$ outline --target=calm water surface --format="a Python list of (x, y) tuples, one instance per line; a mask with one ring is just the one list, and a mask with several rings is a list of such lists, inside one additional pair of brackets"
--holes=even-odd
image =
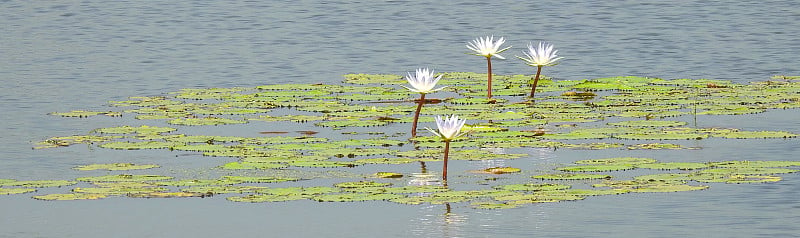
[[(163, 155), (163, 151), (135, 153), (91, 149), (79, 146), (49, 150), (31, 150), (32, 142), (55, 136), (83, 134), (95, 128), (142, 123), (124, 118), (66, 119), (45, 115), (49, 112), (75, 110), (107, 110), (105, 102), (135, 96), (158, 95), (184, 88), (226, 87), (289, 83), (337, 83), (345, 73), (401, 73), (428, 66), (438, 71), (483, 71), (485, 62), (479, 57), (467, 55), (466, 42), (484, 35), (504, 36), (513, 48), (504, 54), (509, 60), (495, 62), (495, 74), (532, 74), (532, 69), (515, 59), (530, 41), (546, 40), (555, 44), (565, 58), (559, 66), (546, 68), (545, 74), (561, 79), (578, 79), (630, 75), (666, 78), (706, 78), (747, 82), (767, 79), (773, 75), (798, 75), (800, 12), (795, 1), (614, 1), (599, 3), (564, 1), (483, 1), (435, 4), (413, 1), (318, 2), (314, 1), (169, 1), (157, 4), (139, 1), (29, 1), (4, 0), (0, 2), (0, 155), (0, 178), (27, 179), (71, 179), (86, 175), (69, 169), (80, 164), (136, 161), (183, 169), (187, 175), (220, 162)], [(791, 237), (800, 234), (800, 176), (792, 174), (775, 184), (743, 185), (714, 184), (708, 191), (661, 194), (639, 194), (590, 198), (584, 201), (536, 205), (510, 210), (477, 210), (461, 205), (452, 206), (449, 214), (443, 205), (409, 206), (384, 202), (364, 203), (319, 203), (310, 201), (243, 205), (219, 199), (109, 199), (98, 201), (52, 202), (35, 201), (27, 194), (0, 197), (0, 237), (279, 237)], [(702, 150), (661, 152), (585, 151), (529, 151), (531, 158), (505, 162), (509, 166), (526, 167), (608, 156), (651, 156), (663, 161), (761, 160), (797, 160), (798, 139), (753, 141), (701, 141)], [(800, 132), (797, 110), (699, 121), (699, 125)], [(241, 136), (253, 136), (247, 127), (233, 132)]]

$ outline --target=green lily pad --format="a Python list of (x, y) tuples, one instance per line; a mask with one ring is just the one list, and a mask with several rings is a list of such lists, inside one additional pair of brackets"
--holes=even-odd
[(255, 191), (260, 194), (266, 194), (282, 196), (303, 195), (315, 195), (331, 193), (337, 193), (342, 191), (338, 188), (317, 186), (315, 187), (297, 187), (275, 188), (268, 188)]
[(261, 169), (271, 169), (284, 168), (289, 166), (285, 164), (275, 163), (269, 163), (247, 162), (231, 162), (225, 164), (219, 167), (224, 169), (237, 170)]
[(260, 177), (248, 176), (223, 176), (222, 179), (228, 180), (245, 183), (274, 183), (290, 181), (296, 181), (300, 179), (294, 178), (271, 177), (269, 176)]
[(153, 184), (161, 186), (179, 186), (177, 187), (186, 186), (213, 186), (230, 185), (242, 183), (244, 182), (240, 181), (236, 181), (225, 179), (185, 179), (187, 180), (167, 181), (162, 181), (154, 182)]
[(756, 168), (779, 167), (785, 167), (800, 166), (800, 161), (723, 161), (721, 162), (713, 162), (709, 163), (710, 166), (717, 167), (744, 167)]
[(249, 194), (244, 196), (239, 196), (227, 197), (226, 199), (230, 201), (239, 202), (248, 202), (252, 203), (269, 202), (281, 202), (299, 200), (307, 199), (310, 197), (306, 195), (294, 194), (284, 195), (262, 194)]
[(404, 175), (400, 173), (388, 172), (378, 172), (374, 174), (375, 177), (380, 178), (402, 178), (403, 176)]
[(541, 175), (533, 176), (531, 177), (537, 179), (550, 180), (573, 180), (596, 179), (610, 179), (613, 177), (609, 175), (597, 174), (574, 173), (560, 173), (556, 174), (547, 174)]
[(689, 191), (704, 190), (709, 188), (709, 186), (699, 185), (674, 184), (673, 184), (667, 184), (663, 185), (659, 185), (640, 187), (629, 191), (634, 192), (645, 193), (664, 192), (676, 192)]
[(559, 190), (568, 189), (572, 186), (567, 185), (557, 184), (539, 184), (532, 183), (528, 184), (515, 184), (496, 186), (492, 188), (503, 190), (520, 191), (540, 191)]
[(56, 200), (60, 201), (75, 200), (94, 200), (106, 198), (108, 195), (99, 194), (77, 193), (73, 193), (69, 194), (51, 194), (45, 195), (33, 196), (34, 199), (41, 200)]
[(715, 177), (708, 179), (702, 179), (697, 181), (702, 182), (707, 182), (737, 184), (764, 183), (768, 183), (777, 182), (782, 180), (782, 178), (778, 176), (768, 175), (741, 175), (735, 174), (737, 175), (730, 175), (719, 177)]
[(198, 193), (210, 195), (219, 194), (242, 193), (247, 193), (256, 191), (267, 188), (266, 187), (252, 186), (240, 186), (223, 185), (219, 186), (194, 186), (182, 189), (181, 188), (181, 192)]
[(72, 110), (74, 111), (66, 112), (54, 112), (49, 114), (52, 115), (66, 117), (77, 117), (81, 118), (93, 116), (98, 115), (104, 115), (117, 116), (120, 114), (110, 111), (101, 112), (95, 111), (94, 111)]
[(77, 182), (73, 181), (61, 180), (31, 180), (29, 181), (16, 181), (3, 183), (2, 186), (17, 186), (29, 188), (37, 188), (54, 187), (58, 187), (75, 185)]
[(74, 167), (73, 169), (86, 171), (91, 170), (108, 170), (112, 171), (129, 170), (138, 170), (154, 168), (161, 167), (158, 165), (152, 164), (148, 164), (138, 165), (130, 163), (113, 163), (111, 164), (94, 164)]
[(733, 131), (727, 133), (715, 134), (714, 137), (730, 138), (741, 139), (772, 138), (792, 138), (797, 137), (797, 134), (787, 132), (777, 131)]
[(614, 158), (594, 159), (585, 160), (581, 160), (574, 162), (577, 164), (588, 164), (609, 165), (635, 165), (653, 163), (657, 162), (657, 160), (649, 158), (624, 157), (623, 157), (618, 157)]
[(69, 146), (75, 144), (89, 144), (103, 142), (118, 138), (121, 136), (105, 136), (83, 135), (77, 135), (79, 136), (53, 137), (37, 143), (34, 149), (55, 148)]
[(328, 194), (318, 195), (311, 198), (313, 200), (321, 202), (350, 202), (365, 201), (388, 200), (401, 198), (406, 196), (403, 195), (395, 194), (384, 194), (362, 193), (344, 193), (340, 194)]
[(75, 179), (78, 181), (89, 182), (117, 182), (138, 181), (153, 181), (166, 180), (173, 179), (173, 177), (158, 175), (138, 175), (122, 174), (117, 175), (111, 175), (91, 177), (83, 177)]
[(110, 149), (127, 150), (150, 149), (164, 149), (179, 145), (175, 143), (170, 142), (150, 141), (141, 141), (137, 142), (112, 142), (101, 144), (100, 147)]
[(637, 164), (636, 167), (641, 168), (653, 169), (666, 170), (673, 170), (677, 169), (682, 170), (694, 170), (701, 169), (709, 167), (709, 164), (703, 163), (679, 162), (668, 162), (664, 163), (657, 163)]
[(137, 127), (127, 126), (104, 128), (97, 129), (93, 131), (100, 133), (117, 134), (130, 134), (134, 133), (143, 134), (154, 134), (172, 132), (177, 130), (176, 128), (162, 127), (156, 127), (144, 125)]
[(714, 174), (723, 174), (746, 175), (768, 175), (786, 173), (794, 173), (800, 171), (800, 170), (789, 169), (783, 168), (771, 168), (749, 167), (730, 167), (726, 168), (715, 168), (702, 170), (701, 173)]
[(241, 124), (249, 122), (245, 120), (237, 120), (225, 118), (213, 117), (205, 117), (203, 118), (181, 118), (175, 119), (168, 121), (169, 124), (178, 125), (192, 126), (213, 125)]
[(488, 202), (475, 202), (470, 204), (473, 208), (482, 209), (505, 209), (516, 208), (520, 206), (519, 204), (509, 203)]
[(345, 77), (344, 82), (352, 84), (404, 84), (408, 82), (402, 78), (404, 77), (400, 75), (382, 74), (347, 74), (343, 76)]
[(688, 123), (681, 121), (668, 121), (646, 120), (638, 120), (636, 121), (625, 121), (610, 123), (607, 124), (615, 126), (636, 127), (673, 127), (686, 125)]
[(632, 165), (628, 164), (599, 164), (595, 165), (583, 165), (564, 167), (557, 168), (557, 170), (568, 172), (600, 172), (611, 171), (628, 170), (636, 168)]
[(165, 191), (168, 189), (161, 187), (99, 187), (95, 187), (85, 188), (79, 187), (71, 190), (76, 193), (99, 194), (111, 196), (116, 195), (124, 195), (138, 193), (144, 193)]
[(125, 194), (129, 197), (138, 198), (175, 198), (196, 197), (205, 197), (209, 195), (203, 193), (181, 192), (164, 192), (156, 191), (154, 192), (147, 192), (135, 193)]
[(521, 172), (521, 169), (517, 168), (509, 167), (492, 167), (494, 168), (489, 168), (481, 170), (475, 171), (479, 173), (493, 174), (497, 174), (516, 173)]
[(0, 187), (0, 195), (23, 194), (22, 193), (36, 192), (36, 189), (26, 188), (4, 188)]
[(357, 188), (378, 187), (384, 187), (393, 185), (390, 183), (382, 183), (371, 181), (358, 181), (356, 182), (346, 182), (334, 184), (335, 187), (349, 189)]

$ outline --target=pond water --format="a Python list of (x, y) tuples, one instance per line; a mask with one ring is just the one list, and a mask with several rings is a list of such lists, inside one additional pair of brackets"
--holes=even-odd
[[(88, 119), (60, 118), (47, 113), (74, 110), (108, 110), (107, 102), (138, 96), (156, 96), (186, 88), (241, 87), (290, 83), (339, 83), (347, 73), (401, 74), (425, 66), (440, 72), (484, 72), (485, 63), (480, 57), (467, 55), (466, 42), (485, 35), (503, 36), (513, 48), (503, 55), (509, 60), (493, 62), (495, 74), (531, 74), (532, 68), (513, 58), (531, 41), (545, 40), (554, 44), (564, 58), (558, 66), (545, 68), (544, 74), (560, 79), (571, 80), (629, 75), (676, 79), (684, 78), (729, 80), (739, 83), (768, 80), (772, 75), (798, 75), (800, 12), (792, 1), (683, 1), (674, 4), (661, 1), (615, 1), (599, 3), (563, 1), (529, 2), (511, 1), (430, 3), (414, 1), (359, 2), (271, 1), (222, 2), (172, 1), (156, 4), (137, 1), (0, 1), (0, 22), (4, 23), (0, 40), (0, 122), (0, 178), (23, 180), (68, 179), (87, 175), (69, 168), (92, 163), (129, 162), (159, 164), (171, 173), (190, 176), (220, 163), (217, 159), (156, 150), (129, 152), (78, 146), (32, 151), (33, 143), (53, 136), (80, 135), (97, 128), (143, 123), (131, 118), (95, 117)], [(209, 237), (213, 236), (310, 237), (760, 237), (793, 237), (800, 232), (800, 175), (786, 174), (782, 182), (763, 184), (716, 184), (704, 191), (603, 196), (574, 202), (547, 203), (500, 210), (474, 209), (462, 204), (444, 205), (402, 205), (386, 202), (328, 203), (301, 201), (274, 203), (234, 203), (221, 198), (199, 199), (148, 199), (114, 198), (91, 201), (48, 202), (31, 199), (29, 194), (0, 196), (0, 237)], [(588, 159), (620, 156), (651, 157), (662, 161), (695, 162), (734, 160), (798, 160), (798, 139), (763, 140), (705, 140), (694, 142), (701, 150), (659, 151), (593, 150), (529, 150), (530, 157), (505, 162), (507, 166), (524, 168)], [(800, 133), (797, 110), (774, 110), (766, 113), (698, 120), (700, 127), (731, 127), (749, 130), (777, 130)], [(239, 127), (190, 128), (183, 132), (257, 137), (259, 131), (284, 130), (251, 125)], [(468, 163), (452, 163), (451, 171), (463, 171), (477, 167)], [(326, 130), (308, 125), (293, 124), (290, 130)], [(36, 194), (63, 192), (63, 188), (45, 188)]]

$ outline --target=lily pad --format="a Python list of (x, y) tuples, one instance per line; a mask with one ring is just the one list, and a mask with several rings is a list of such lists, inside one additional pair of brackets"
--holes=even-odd
[(137, 181), (153, 181), (166, 180), (173, 179), (173, 177), (158, 175), (140, 175), (122, 174), (117, 175), (111, 175), (91, 177), (83, 177), (75, 179), (78, 181), (89, 182), (116, 182)]
[(376, 187), (384, 187), (393, 185), (390, 183), (382, 183), (371, 181), (358, 181), (356, 182), (346, 182), (334, 184), (335, 187), (349, 189), (357, 188)]
[(281, 202), (299, 200), (307, 199), (311, 196), (306, 195), (294, 194), (283, 195), (263, 194), (248, 194), (250, 195), (228, 197), (227, 200), (237, 202), (248, 202), (252, 203), (269, 202)]
[(100, 147), (110, 149), (127, 150), (150, 149), (164, 149), (179, 145), (179, 144), (169, 142), (151, 141), (141, 141), (137, 142), (111, 142), (100, 145)]
[(119, 134), (130, 134), (134, 133), (143, 134), (154, 134), (172, 132), (177, 130), (176, 128), (164, 127), (158, 127), (143, 125), (138, 127), (127, 126), (104, 128), (97, 129), (93, 131), (100, 133)]
[(223, 176), (222, 179), (228, 180), (245, 183), (274, 183), (290, 181), (296, 181), (300, 179), (294, 178), (273, 177), (267, 176), (262, 177), (244, 176)]
[(34, 199), (41, 200), (57, 200), (61, 201), (74, 200), (94, 200), (106, 198), (108, 195), (99, 194), (77, 193), (73, 193), (69, 194), (51, 194), (45, 195), (33, 196)]
[(517, 168), (507, 167), (495, 167), (491, 168), (488, 168), (483, 170), (475, 171), (479, 173), (493, 174), (497, 174), (516, 173), (521, 172), (521, 169)]
[(205, 117), (203, 118), (181, 118), (175, 119), (168, 121), (169, 124), (178, 125), (192, 126), (213, 125), (239, 124), (243, 124), (249, 122), (245, 120), (237, 120), (225, 118), (213, 117)]
[(547, 174), (541, 175), (533, 176), (531, 177), (537, 179), (550, 180), (573, 180), (596, 179), (610, 179), (613, 177), (609, 175), (597, 174), (574, 173), (560, 173), (556, 174)]
[(649, 158), (625, 157), (618, 157), (614, 158), (594, 159), (585, 160), (581, 160), (574, 162), (577, 164), (588, 164), (609, 165), (635, 165), (653, 163), (657, 162), (657, 160)]
[(402, 178), (403, 176), (404, 175), (400, 173), (388, 172), (378, 172), (374, 174), (375, 177), (382, 178)]
[(559, 190), (568, 189), (572, 186), (567, 185), (557, 184), (541, 184), (531, 183), (529, 184), (516, 184), (496, 186), (492, 188), (503, 190), (520, 191), (540, 191)]
[(16, 181), (3, 183), (2, 186), (17, 186), (29, 188), (37, 188), (54, 187), (58, 187), (75, 185), (77, 182), (73, 181), (61, 180), (31, 180), (29, 181)]
[(138, 165), (130, 163), (114, 163), (110, 164), (96, 164), (86, 165), (75, 167), (72, 169), (85, 171), (92, 170), (108, 170), (112, 171), (129, 170), (138, 170), (154, 168), (161, 167), (158, 165), (152, 164), (148, 164)]
[(611, 171), (628, 170), (636, 168), (632, 165), (628, 164), (599, 164), (595, 165), (583, 165), (564, 167), (557, 168), (557, 170), (568, 172), (600, 172)]
[(4, 188), (0, 187), (0, 195), (23, 194), (22, 193), (36, 192), (36, 189), (26, 188)]
[(709, 164), (703, 163), (679, 162), (668, 162), (664, 163), (657, 163), (637, 164), (636, 167), (641, 168), (653, 169), (666, 170), (672, 170), (676, 169), (683, 170), (694, 170), (701, 169), (709, 167)]

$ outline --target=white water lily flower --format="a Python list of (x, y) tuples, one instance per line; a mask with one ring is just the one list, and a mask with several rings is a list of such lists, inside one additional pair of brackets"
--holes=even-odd
[(505, 59), (504, 57), (498, 54), (507, 50), (512, 47), (507, 47), (500, 50), (500, 46), (505, 42), (505, 38), (501, 37), (496, 41), (494, 41), (493, 36), (488, 36), (485, 38), (478, 38), (469, 43), (467, 46), (470, 50), (475, 51), (477, 55), (483, 56), (488, 58), (492, 56), (496, 56), (496, 57), (501, 59)]
[(436, 124), (437, 122), (438, 131), (431, 129), (426, 127), (426, 129), (435, 134), (439, 136), (446, 141), (449, 141), (464, 134), (460, 132), (466, 121), (465, 119), (460, 119), (455, 114), (450, 117), (444, 117), (444, 120), (440, 115), (435, 118)]
[(539, 42), (538, 46), (534, 47), (530, 42), (528, 45), (528, 52), (523, 52), (527, 58), (516, 56), (525, 61), (528, 65), (533, 66), (551, 66), (556, 65), (558, 60), (562, 59), (564, 57), (557, 57), (558, 50), (554, 50), (554, 46), (546, 42)]
[(436, 85), (442, 76), (442, 74), (434, 78), (434, 71), (426, 68), (425, 69), (419, 68), (421, 69), (417, 69), (415, 75), (413, 75), (409, 72), (406, 78), (412, 88), (401, 86), (411, 91), (423, 94), (431, 93), (440, 90), (446, 87), (444, 87), (433, 89)]

